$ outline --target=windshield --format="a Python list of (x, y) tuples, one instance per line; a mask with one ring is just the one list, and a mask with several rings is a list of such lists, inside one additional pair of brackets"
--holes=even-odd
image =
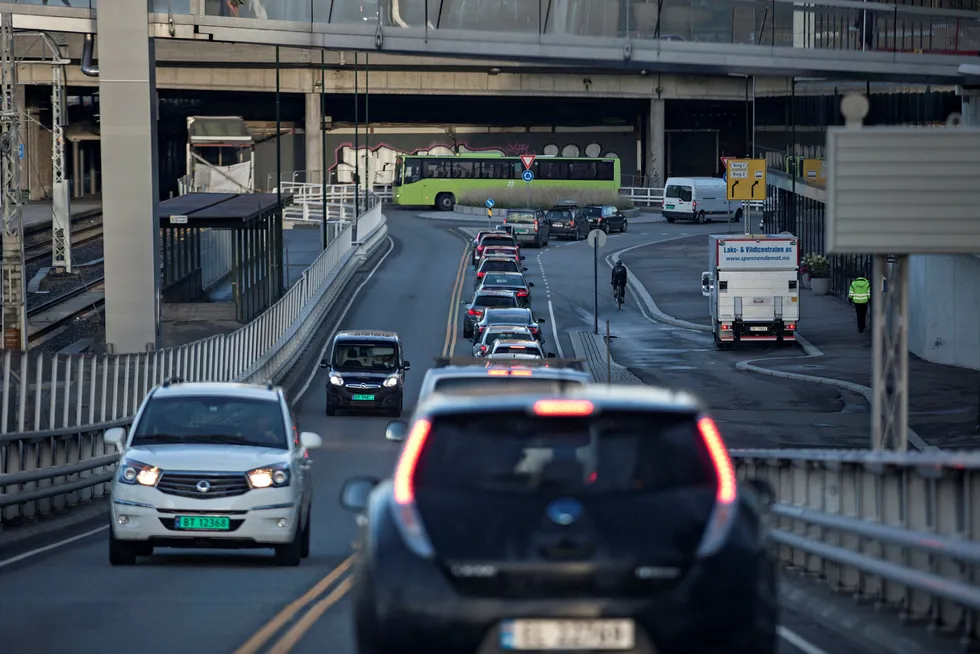
[(516, 394), (527, 393), (558, 393), (563, 388), (569, 386), (582, 386), (581, 381), (560, 381), (543, 377), (524, 376), (520, 377), (508, 376), (486, 376), (482, 377), (447, 377), (439, 380), (435, 385), (435, 391), (443, 393), (458, 393), (463, 394), (476, 391), (482, 393)]
[(136, 426), (130, 446), (134, 447), (161, 444), (223, 444), (288, 449), (286, 430), (281, 407), (278, 401), (268, 400), (216, 397), (174, 397), (153, 399), (148, 403)]
[(534, 212), (523, 212), (509, 211), (506, 218), (505, 222), (510, 223), (533, 223), (536, 219)]
[(569, 220), (573, 219), (573, 214), (569, 211), (557, 211), (553, 210), (547, 212), (546, 216), (549, 220), (554, 221), (560, 221)]
[(480, 296), (476, 298), (474, 305), (480, 307), (513, 307), (517, 306), (517, 302), (516, 297), (506, 295), (501, 296)]
[(397, 348), (395, 344), (390, 342), (365, 342), (341, 341), (336, 344), (334, 349), (333, 368), (340, 371), (390, 372), (397, 369)]
[[(440, 416), (435, 419), (418, 464), (414, 481), (418, 489), (472, 490), (502, 492), (532, 492), (544, 489), (557, 493), (634, 493), (655, 492), (680, 487), (712, 487), (718, 483), (707, 450), (698, 434), (694, 416), (669, 413), (604, 411), (601, 415), (589, 418), (531, 417), (525, 412), (489, 413), (472, 412), (465, 415)], [(505, 378), (511, 385), (518, 380)]]
[(665, 193), (665, 197), (670, 198), (674, 198), (686, 202), (690, 202), (692, 198), (692, 187), (671, 185), (666, 188)]
[(524, 281), (519, 275), (503, 274), (498, 274), (490, 273), (485, 276), (483, 283), (486, 286), (496, 285), (501, 286), (524, 287)]

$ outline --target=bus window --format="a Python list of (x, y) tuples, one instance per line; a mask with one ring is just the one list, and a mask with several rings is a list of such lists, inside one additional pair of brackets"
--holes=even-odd
[(452, 175), (455, 178), (472, 178), (474, 175), (474, 162), (467, 160), (460, 160), (452, 162), (453, 166)]
[(398, 180), (401, 179), (403, 184), (408, 184), (419, 181), (421, 177), (421, 160), (414, 158), (405, 158), (403, 166), (403, 174), (399, 175), (396, 168), (395, 183), (398, 184)]
[(593, 181), (597, 179), (597, 162), (579, 161), (568, 162), (568, 178), (574, 180), (586, 180)]
[(432, 159), (422, 161), (422, 165), (421, 178), (428, 178), (444, 179), (450, 177), (449, 172), (451, 161), (446, 159)]
[(611, 161), (601, 161), (597, 163), (597, 170), (596, 179), (602, 181), (609, 181), (614, 179), (614, 163)]

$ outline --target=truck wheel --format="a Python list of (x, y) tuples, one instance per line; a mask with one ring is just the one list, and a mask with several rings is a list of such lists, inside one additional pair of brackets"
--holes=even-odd
[(455, 204), (455, 198), (452, 193), (439, 193), (435, 199), (436, 207), (441, 211), (453, 211)]

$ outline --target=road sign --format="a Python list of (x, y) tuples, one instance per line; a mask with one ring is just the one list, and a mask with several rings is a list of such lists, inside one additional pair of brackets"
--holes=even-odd
[(532, 154), (528, 155), (521, 155), (520, 158), (526, 170), (529, 170), (535, 160), (536, 156)]
[(492, 209), (494, 207), (495, 203), (493, 199), (491, 198), (487, 198), (485, 204), (485, 205), (488, 209)]
[(726, 178), (727, 192), (727, 199), (735, 201), (756, 201), (765, 200), (767, 192), (766, 175), (766, 161), (762, 159), (728, 159), (727, 164), (727, 174)]
[(805, 181), (810, 184), (823, 185), (826, 181), (826, 165), (824, 160), (818, 159), (804, 159), (802, 166), (802, 173)]
[(522, 177), (525, 182), (530, 183), (534, 178), (533, 172), (529, 170), (525, 170), (522, 174)]
[(588, 244), (594, 249), (602, 248), (605, 245), (608, 238), (607, 234), (603, 230), (597, 229), (592, 229), (588, 235)]

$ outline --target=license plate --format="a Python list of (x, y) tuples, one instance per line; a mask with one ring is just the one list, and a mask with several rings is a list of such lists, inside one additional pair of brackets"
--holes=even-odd
[(358, 395), (352, 395), (352, 399), (356, 401), (373, 401), (376, 397), (373, 395), (356, 394)]
[(500, 648), (509, 651), (573, 651), (577, 650), (592, 651), (617, 651), (633, 649), (635, 645), (635, 627), (632, 620), (515, 620), (502, 622), (500, 632)]
[(675, 205), (671, 205), (666, 205), (666, 209), (670, 209), (671, 210), (675, 208)]
[(182, 530), (213, 531), (226, 531), (230, 530), (230, 519), (226, 517), (198, 516), (178, 516), (174, 518), (174, 528)]
[(750, 330), (754, 332), (764, 332), (768, 331), (768, 328), (763, 326), (759, 326), (755, 327), (751, 327)]
[(557, 227), (564, 227), (564, 223), (558, 222), (554, 222), (556, 223), (552, 223), (552, 226)]

